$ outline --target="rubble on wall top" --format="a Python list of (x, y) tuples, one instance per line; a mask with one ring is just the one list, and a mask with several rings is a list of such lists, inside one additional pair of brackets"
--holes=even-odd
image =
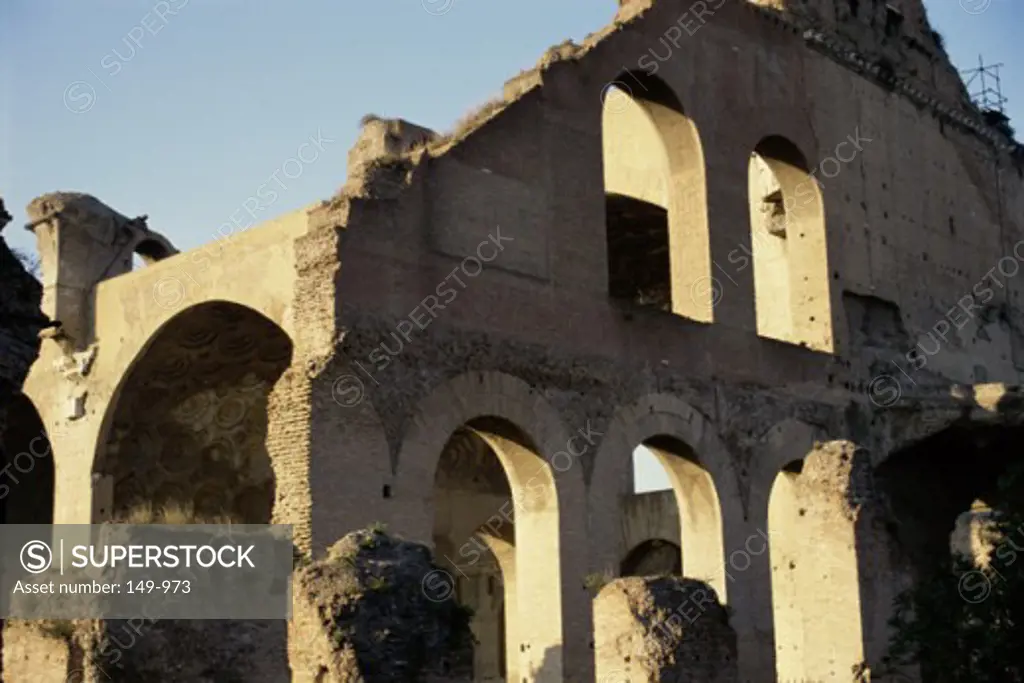
[(982, 139), (1000, 151), (1017, 153), (1021, 146), (1017, 141), (1009, 140), (1001, 133), (994, 130), (984, 122), (979, 112), (974, 111), (975, 116), (969, 116), (963, 111), (947, 104), (915, 87), (911, 81), (893, 72), (886, 74), (877, 61), (871, 60), (835, 35), (810, 24), (806, 18), (793, 13), (784, 16), (778, 9), (762, 6), (746, 0), (741, 0), (747, 7), (772, 24), (800, 36), (808, 46), (843, 66), (906, 97), (916, 105), (930, 110), (938, 118)]
[[(612, 22), (584, 39), (581, 45), (569, 39), (548, 49), (533, 68), (522, 71), (505, 82), (501, 96), (487, 101), (459, 120), (449, 133), (439, 134), (433, 132), (424, 143), (381, 156), (357, 172), (357, 178), (342, 189), (341, 195), (351, 197), (372, 196), (373, 175), (382, 167), (404, 170), (404, 180), (388, 179), (388, 184), (407, 184), (423, 159), (442, 156), (529, 92), (543, 85), (543, 72), (561, 63), (579, 60), (610, 36), (641, 20), (653, 6), (656, 0), (620, 0), (619, 8)], [(882, 66), (838, 37), (774, 7), (761, 6), (750, 0), (730, 0), (740, 3), (770, 24), (802, 39), (806, 45), (844, 67), (932, 112), (937, 118), (981, 139), (999, 151), (1021, 156), (1023, 146), (989, 127), (979, 115), (971, 116), (915, 86), (913, 82)], [(398, 119), (387, 120), (372, 116), (368, 120), (399, 122), (403, 125), (415, 126)]]

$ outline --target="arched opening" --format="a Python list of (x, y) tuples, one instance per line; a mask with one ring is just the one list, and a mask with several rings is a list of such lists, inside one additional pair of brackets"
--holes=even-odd
[(1000, 477), (1013, 465), (1024, 431), (1020, 428), (964, 424), (955, 425), (914, 443), (889, 456), (878, 468), (877, 479), (891, 503), (896, 524), (895, 531), (906, 568), (913, 574), (946, 561), (965, 533), (970, 532), (971, 520), (984, 518), (989, 502), (997, 498)]
[[(899, 588), (911, 588), (923, 616), (921, 623), (930, 637), (924, 642), (918, 639), (921, 680), (939, 680), (946, 671), (938, 663), (956, 660), (956, 665), (977, 653), (977, 642), (964, 636), (965, 622), (977, 619), (986, 624), (984, 638), (1005, 639), (1005, 630), (997, 636), (988, 626), (999, 620), (1004, 625), (1014, 623), (1012, 600), (1013, 590), (1000, 590), (1000, 586), (1011, 585), (1024, 545), (1024, 527), (1012, 528), (995, 526), (1000, 511), (1019, 504), (1019, 486), (1003, 489), (1020, 469), (1020, 451), (1024, 430), (1021, 426), (982, 424), (964, 420), (904, 447), (890, 455), (877, 469), (876, 480), (891, 508), (891, 556), (889, 573), (900, 578)], [(975, 671), (988, 671), (993, 655), (979, 654)]]
[(103, 278), (114, 277), (141, 269), (179, 253), (177, 249), (161, 234), (150, 231), (145, 224), (145, 218), (141, 217), (122, 226), (118, 232), (117, 243), (114, 247), (118, 249), (118, 255), (115, 263), (110, 264)]
[(642, 543), (631, 549), (620, 565), (620, 575), (624, 577), (635, 576), (639, 577), (668, 575), (677, 576), (682, 576), (681, 548), (673, 542), (661, 539), (651, 539)]
[(859, 493), (855, 488), (854, 466), (860, 467), (866, 454), (855, 455), (847, 442), (830, 442), (821, 446), (803, 459), (790, 462), (776, 477), (768, 499), (768, 531), (777, 676), (779, 680), (832, 680), (865, 660), (860, 593), (862, 576), (858, 563), (858, 537), (871, 511), (859, 509)]
[[(473, 659), (473, 681), (520, 681), (522, 676), (520, 622), (530, 622), (531, 640), (548, 627), (561, 631), (558, 556), (558, 509), (553, 477), (534, 445), (519, 428), (502, 419), (489, 417), (473, 419), (454, 432), (443, 449), (434, 480), (434, 541), (440, 563), (454, 576), (456, 599), (473, 610), (472, 628), (477, 641)], [(548, 616), (543, 626), (534, 622), (539, 609)]]
[(275, 496), (275, 479), (265, 441), (268, 433), (268, 394), (291, 361), (292, 341), (275, 323), (249, 308), (221, 301), (193, 306), (174, 317), (159, 330), (128, 372), (107, 418), (105, 447), (93, 467), (99, 481), (97, 513), (100, 518), (143, 522), (156, 521), (270, 523)]
[(168, 258), (178, 252), (165, 240), (151, 239), (144, 239), (135, 246), (134, 255), (146, 265)]
[(0, 499), (0, 523), (13, 524), (52, 524), (54, 517), (55, 466), (50, 441), (39, 414), (30, 399), (23, 394), (18, 394), (8, 402), (6, 431), (2, 435), (2, 447), (0, 451), (0, 466), (6, 473), (3, 484), (6, 491)]
[[(658, 567), (671, 566), (671, 573), (705, 580), (715, 589), (723, 602), (726, 598), (726, 575), (724, 561), (721, 510), (717, 492), (711, 475), (701, 463), (694, 449), (677, 437), (659, 435), (648, 439), (635, 449), (633, 456), (634, 494), (624, 508), (626, 529), (637, 528), (643, 538), (677, 539), (678, 543), (661, 544), (657, 549)], [(648, 540), (634, 548), (621, 565), (622, 572), (642, 560), (645, 552), (654, 551), (653, 541)], [(674, 529), (666, 528), (665, 523), (669, 521), (679, 524)], [(668, 557), (675, 552), (675, 561), (669, 562)]]
[(607, 87), (603, 95), (602, 128), (606, 208), (606, 230), (609, 294), (614, 298), (667, 311), (701, 322), (713, 321), (710, 248), (703, 152), (696, 124), (687, 116), (674, 92), (662, 80), (642, 72), (627, 72)]
[(820, 188), (810, 173), (806, 159), (794, 144), (782, 137), (772, 136), (762, 140), (751, 154), (748, 177), (757, 324), (758, 333), (762, 336), (830, 353), (833, 349), (832, 323), (824, 207)]

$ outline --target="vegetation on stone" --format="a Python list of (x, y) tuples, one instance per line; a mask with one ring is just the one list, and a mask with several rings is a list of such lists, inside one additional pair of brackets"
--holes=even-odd
[(993, 506), (996, 543), (985, 567), (962, 555), (953, 555), (947, 562), (937, 564), (910, 589), (897, 598), (891, 625), (894, 633), (887, 665), (893, 668), (920, 663), (925, 680), (941, 683), (1016, 683), (1024, 680), (1024, 557), (1017, 557), (1024, 549), (1024, 467), (1018, 466), (1000, 481), (999, 497)]

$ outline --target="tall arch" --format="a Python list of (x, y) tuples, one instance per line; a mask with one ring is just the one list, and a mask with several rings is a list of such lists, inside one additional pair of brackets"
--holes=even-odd
[(866, 661), (865, 629), (862, 606), (863, 586), (872, 582), (862, 562), (861, 540), (872, 523), (876, 509), (871, 506), (868, 493), (870, 462), (866, 452), (849, 441), (822, 441), (820, 430), (797, 420), (786, 420), (772, 427), (762, 438), (762, 446), (757, 455), (758, 468), (752, 483), (752, 514), (764, 521), (769, 536), (770, 584), (770, 605), (766, 605), (773, 630), (775, 665), (779, 680), (825, 680)]
[(769, 136), (762, 139), (751, 154), (748, 175), (750, 216), (755, 288), (755, 303), (758, 333), (762, 336), (830, 353), (834, 350), (824, 201), (818, 184), (811, 174), (806, 158), (794, 143), (781, 136)]
[(109, 405), (93, 470), (98, 485), (96, 512), (101, 519), (152, 521), (174, 517), (203, 521), (228, 520), (238, 523), (270, 523), (276, 495), (274, 469), (265, 444), (268, 430), (268, 395), (292, 359), (292, 341), (276, 324), (250, 308), (227, 302), (208, 302), (185, 309), (162, 325), (131, 364)]
[(0, 499), (0, 523), (13, 524), (53, 524), (54, 513), (55, 465), (49, 436), (39, 414), (31, 400), (25, 394), (17, 394), (9, 402), (6, 408), (6, 429), (0, 442), (0, 468), (7, 472), (3, 483), (4, 493)]
[(615, 298), (654, 306), (697, 321), (712, 322), (714, 317), (711, 287), (711, 265), (704, 155), (697, 125), (688, 117), (675, 93), (663, 80), (643, 72), (628, 71), (619, 76), (603, 93), (602, 136), (607, 216), (606, 234), (609, 274), (609, 293)]
[[(729, 452), (715, 434), (713, 426), (694, 408), (673, 395), (652, 394), (616, 411), (598, 451), (590, 487), (591, 531), (618, 528), (621, 524), (624, 497), (632, 492), (632, 454), (638, 444), (643, 444), (663, 464), (672, 485), (680, 518), (680, 541), (683, 575), (706, 580), (725, 603), (729, 594), (726, 564), (726, 549), (743, 548), (743, 537), (726, 540), (728, 529), (738, 530), (744, 516), (738, 483)], [(617, 568), (628, 550), (616, 539), (603, 539), (594, 534), (596, 560), (605, 568)]]
[[(564, 676), (588, 676), (593, 664), (586, 637), (589, 632), (589, 604), (579, 582), (586, 573), (581, 555), (562, 545), (565, 538), (580, 538), (585, 532), (584, 490), (581, 465), (565, 452), (571, 433), (564, 427), (556, 411), (523, 380), (498, 372), (474, 372), (461, 375), (438, 387), (420, 403), (404, 437), (397, 464), (394, 498), (408, 506), (399, 515), (404, 535), (432, 542), (457, 584), (489, 553), (497, 557), (504, 577), (506, 668), (520, 677), (541, 676), (538, 680), (560, 680)], [(476, 501), (466, 499), (459, 525), (450, 523), (453, 491), (472, 489)], [(512, 557), (503, 561), (495, 550), (500, 532), (511, 534), (504, 542), (512, 547)], [(530, 629), (517, 629), (516, 624), (530, 624)], [(494, 537), (481, 545), (481, 536)]]

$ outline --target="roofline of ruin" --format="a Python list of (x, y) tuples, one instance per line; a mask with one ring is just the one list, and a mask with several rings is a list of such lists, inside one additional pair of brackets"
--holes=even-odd
[[(1018, 162), (1024, 161), (1024, 144), (1007, 138), (978, 119), (972, 117), (912, 85), (909, 80), (895, 75), (887, 76), (877, 63), (869, 60), (857, 51), (843, 47), (837, 38), (809, 25), (802, 26), (777, 11), (742, 0), (731, 0), (739, 3), (776, 29), (801, 37), (808, 48), (827, 57), (840, 66), (889, 92), (903, 97), (917, 107), (928, 110), (942, 122), (977, 138), (999, 152), (1005, 152)], [(505, 82), (503, 105), (490, 108), (487, 113), (461, 131), (455, 131), (427, 147), (431, 157), (441, 156), (536, 87), (543, 85), (543, 72), (559, 62), (579, 59), (618, 30), (644, 17), (651, 7), (645, 7), (628, 16), (617, 19), (586, 37), (581, 45), (569, 40), (553, 46), (543, 54), (534, 68), (525, 70)]]
[(854, 50), (846, 49), (832, 36), (814, 27), (800, 25), (776, 11), (742, 0), (750, 10), (780, 29), (800, 36), (809, 48), (829, 58), (844, 68), (889, 91), (902, 96), (917, 107), (927, 109), (943, 122), (982, 139), (997, 150), (1019, 155), (1024, 152), (1024, 144), (1014, 141), (1007, 142), (1006, 137), (996, 132), (982, 122), (972, 118), (934, 97), (914, 87), (908, 80), (895, 75), (887, 77), (877, 63), (873, 63)]

